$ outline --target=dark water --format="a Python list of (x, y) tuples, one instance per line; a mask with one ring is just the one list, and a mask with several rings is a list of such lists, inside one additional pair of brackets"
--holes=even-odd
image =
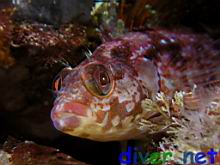
[[(50, 110), (52, 109), (54, 98), (51, 85), (55, 76), (63, 67), (62, 63), (57, 63), (50, 65), (45, 65), (42, 56), (36, 56), (43, 52), (38, 49), (25, 47), (15, 48), (10, 46), (11, 53), (16, 62), (13, 66), (6, 69), (2, 66), (0, 70), (0, 144), (4, 143), (8, 136), (12, 136), (18, 139), (25, 140), (31, 140), (43, 145), (55, 147), (81, 161), (95, 165), (115, 165), (119, 164), (118, 159), (120, 148), (120, 142), (111, 142), (103, 143), (72, 137), (58, 132), (53, 126), (50, 117)], [(91, 25), (91, 19), (90, 12), (94, 2), (90, 0), (32, 0), (30, 4), (24, 0), (15, 0), (11, 1), (5, 0), (0, 0), (0, 9), (9, 7), (13, 3), (18, 10), (13, 16), (13, 20), (18, 24), (23, 22), (44, 24), (52, 26), (54, 29), (58, 29), (62, 24), (71, 23), (76, 23), (84, 25)], [(193, 1), (186, 0), (175, 2), (167, 0), (162, 3), (169, 5), (164, 7), (158, 5), (158, 10), (167, 14), (172, 21), (171, 25), (175, 24), (178, 26), (182, 25), (192, 28), (194, 31), (206, 33), (215, 39), (218, 39), (220, 35), (220, 14), (219, 16), (220, 2), (213, 0), (197, 0)], [(68, 61), (74, 66), (80, 63), (85, 57), (81, 55), (81, 48), (74, 48), (70, 54), (76, 54), (73, 61)], [(87, 40), (91, 40), (96, 46), (101, 42), (93, 36)], [(135, 1), (128, 1), (127, 4), (135, 4)], [(174, 13), (166, 13), (166, 7), (170, 11)], [(164, 25), (169, 28), (168, 21)], [(91, 49), (95, 49), (94, 45)]]

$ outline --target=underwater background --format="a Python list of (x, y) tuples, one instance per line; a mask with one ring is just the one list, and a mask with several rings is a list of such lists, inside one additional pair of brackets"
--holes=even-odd
[[(0, 2), (0, 122), (0, 164), (7, 165), (11, 161), (13, 165), (50, 164), (62, 165), (69, 164), (116, 165), (120, 164), (118, 158), (121, 151), (121, 141), (107, 142), (100, 142), (72, 136), (63, 133), (57, 130), (52, 123), (50, 115), (56, 96), (54, 82), (58, 73), (66, 66), (74, 67), (78, 65), (87, 58), (86, 53), (89, 49), (92, 53), (110, 33), (114, 39), (130, 31), (138, 31), (142, 32), (146, 30), (161, 27), (171, 30), (176, 28), (189, 29), (194, 33), (205, 34), (215, 41), (215, 46), (219, 48), (220, 26), (220, 2), (217, 0), (178, 0), (174, 1), (168, 0), (122, 0), (116, 1), (112, 0), (106, 1), (76, 0), (2, 0)], [(170, 136), (165, 133), (160, 133), (159, 135), (146, 138), (148, 142), (144, 142), (143, 146), (157, 149), (162, 138)], [(128, 145), (133, 146), (138, 143), (134, 140), (129, 140)], [(59, 151), (51, 148), (59, 149)]]

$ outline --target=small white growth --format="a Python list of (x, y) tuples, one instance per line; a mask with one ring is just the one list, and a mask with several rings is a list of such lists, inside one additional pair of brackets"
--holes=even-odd
[(93, 111), (96, 112), (102, 109), (101, 108), (99, 105), (98, 105), (94, 103), (91, 103), (90, 106)]
[(138, 91), (137, 94), (135, 96), (135, 101), (138, 102), (140, 101), (140, 93)]
[(66, 126), (65, 122), (61, 119), (62, 120), (58, 120), (60, 128), (64, 128)]
[(106, 104), (104, 105), (102, 110), (105, 111), (109, 111), (110, 109), (110, 105), (108, 104)]
[(137, 52), (140, 56), (144, 51), (145, 51), (143, 47), (140, 47), (139, 51), (138, 49)]
[(109, 98), (100, 99), (96, 97), (93, 97), (93, 101), (91, 102), (103, 104), (107, 104), (111, 101), (110, 100)]
[(93, 115), (91, 110), (89, 109), (87, 112), (87, 116), (90, 117), (94, 116)]
[(118, 97), (119, 103), (122, 103), (128, 99), (127, 95), (119, 95)]
[(90, 59), (92, 57), (92, 53), (89, 49), (88, 52), (85, 52), (85, 57), (86, 55), (87, 59)]
[(68, 91), (68, 93), (69, 95), (67, 96), (71, 98), (71, 100), (81, 100), (82, 98), (82, 94), (79, 89), (77, 89), (73, 87), (72, 87), (70, 91)]
[(11, 155), (4, 151), (0, 150), (0, 164), (5, 165), (10, 165), (11, 164), (9, 160), (10, 160), (11, 156)]
[(73, 93), (78, 93), (79, 91), (80, 90), (76, 88), (72, 88), (71, 91)]
[(129, 91), (125, 90), (122, 90), (120, 94), (116, 92), (115, 95), (116, 98), (117, 96), (119, 103), (122, 103), (126, 101), (132, 101), (132, 95)]
[(90, 106), (92, 110), (96, 112), (100, 110), (105, 111), (109, 111), (110, 109), (110, 104), (109, 106), (110, 100), (109, 98), (102, 99), (96, 98), (98, 97), (93, 97), (93, 98), (92, 102)]
[(149, 48), (147, 47), (142, 47), (141, 45), (140, 50), (139, 48), (136, 52), (136, 54), (139, 56), (145, 53)]
[(109, 113), (106, 113), (102, 123), (103, 126), (106, 126), (108, 123)]
[(131, 103), (126, 104), (126, 111), (129, 112), (130, 112), (134, 109), (135, 105), (132, 101)]
[(19, 0), (12, 0), (12, 2), (14, 5), (18, 5), (22, 2)]
[(55, 107), (55, 110), (54, 110), (56, 113), (62, 111), (64, 104), (65, 103), (60, 103), (61, 104), (57, 104)]
[(106, 104), (107, 104), (111, 101), (110, 100), (109, 98), (104, 98), (101, 102), (101, 103)]
[(122, 121), (122, 127), (126, 127), (129, 128), (129, 126), (132, 127), (131, 125), (135, 125), (133, 124), (135, 123), (131, 122), (133, 120), (134, 116), (130, 115), (131, 116), (128, 116), (124, 119)]
[(138, 56), (139, 55), (135, 52), (136, 53), (132, 53), (132, 55), (130, 59), (133, 60), (137, 58)]
[(129, 92), (132, 94), (134, 94), (137, 90), (138, 85), (136, 81), (132, 81), (132, 83), (130, 83), (128, 87), (129, 87)]
[(137, 94), (138, 86), (139, 84), (135, 81), (130, 81), (126, 79), (121, 81), (117, 84), (117, 85), (120, 90), (120, 91), (121, 92), (117, 91), (114, 93), (114, 97), (117, 97), (120, 104), (124, 102), (130, 101), (130, 102), (134, 100), (136, 96), (136, 100), (139, 101), (140, 94)]
[(120, 121), (120, 117), (119, 116), (115, 116), (112, 120), (112, 125), (115, 126), (119, 125)]

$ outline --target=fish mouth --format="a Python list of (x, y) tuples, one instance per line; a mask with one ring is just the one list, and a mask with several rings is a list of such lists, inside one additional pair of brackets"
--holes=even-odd
[[(76, 102), (71, 101), (71, 102), (66, 103), (62, 101), (62, 105), (60, 101), (59, 104), (55, 104), (55, 105), (51, 112), (51, 118), (56, 129), (64, 133), (68, 134), (72, 136), (98, 141), (111, 141), (126, 140), (130, 139), (134, 137), (139, 137), (140, 135), (140, 131), (136, 129), (132, 123), (129, 122), (131, 118), (127, 117), (126, 121), (124, 121), (124, 126), (120, 128), (116, 127), (112, 127), (108, 129), (102, 124), (96, 122), (97, 118), (97, 116), (91, 112), (90, 108), (84, 104), (83, 104)], [(74, 109), (70, 109), (70, 107), (72, 108)]]
[(70, 116), (68, 117), (62, 117), (58, 119), (52, 119), (54, 125), (56, 129), (61, 131), (64, 132), (69, 130), (73, 130), (73, 129), (78, 127), (80, 124), (80, 119), (75, 116)]
[(80, 120), (81, 117), (85, 117), (87, 116), (88, 108), (87, 106), (81, 103), (75, 102), (68, 102), (62, 105), (58, 105), (53, 108), (51, 112), (51, 118), (56, 129), (57, 129), (63, 132), (71, 130), (80, 126)]

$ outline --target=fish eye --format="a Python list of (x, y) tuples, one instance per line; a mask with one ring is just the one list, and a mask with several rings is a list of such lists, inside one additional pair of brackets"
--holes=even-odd
[(85, 67), (81, 75), (82, 80), (85, 86), (89, 92), (96, 96), (104, 97), (110, 94), (113, 88), (114, 84), (113, 77), (111, 71), (101, 64), (89, 64), (89, 65)]

